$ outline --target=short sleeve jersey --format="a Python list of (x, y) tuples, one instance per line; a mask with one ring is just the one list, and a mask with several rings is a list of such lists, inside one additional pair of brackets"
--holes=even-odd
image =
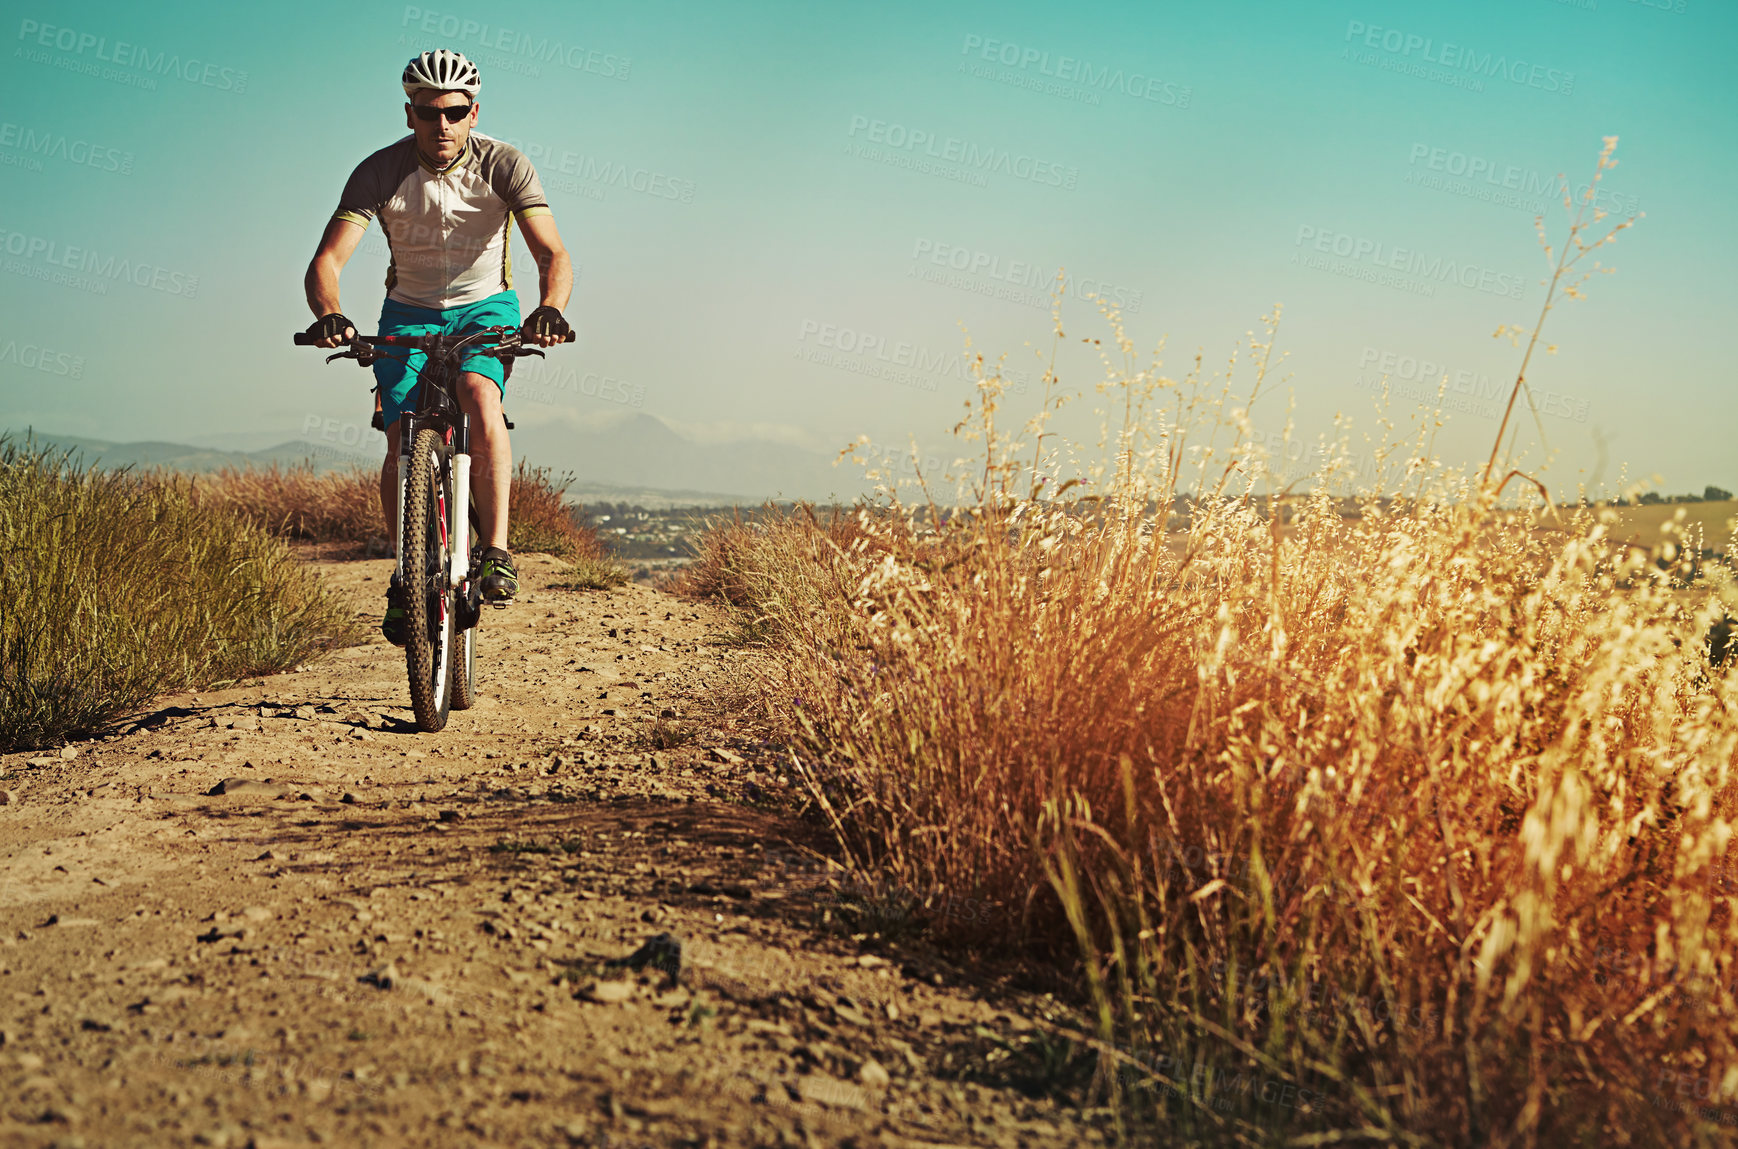
[(356, 168), (345, 187), (335, 217), (365, 227), (378, 216), (392, 255), (386, 281), (389, 298), (417, 307), (447, 309), (466, 305), (511, 288), (510, 219), (551, 214), (540, 181), (531, 163), (520, 151), (500, 141), (473, 131), (462, 154), (444, 170), (433, 169), (417, 152), (414, 136), (407, 136), (370, 156)]

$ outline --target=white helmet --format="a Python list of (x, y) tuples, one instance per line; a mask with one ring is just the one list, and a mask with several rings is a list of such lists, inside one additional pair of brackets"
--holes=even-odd
[(480, 78), (476, 66), (460, 53), (444, 49), (425, 52), (411, 59), (403, 72), (402, 84), (407, 96), (413, 99), (418, 90), (461, 91), (475, 99), (480, 89)]

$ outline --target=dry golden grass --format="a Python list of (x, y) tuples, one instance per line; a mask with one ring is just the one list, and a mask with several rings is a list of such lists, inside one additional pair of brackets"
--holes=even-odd
[(274, 673), (359, 638), (348, 606), (299, 563), (282, 541), (221, 509), (192, 498), (187, 480), (74, 467), (62, 453), (0, 437), (0, 628), (0, 751), (52, 745), (101, 732), (161, 692)]
[[(1347, 522), (1326, 496), (1303, 501), (1287, 539), (1238, 499), (1196, 515), (1181, 556), (1154, 541), (1143, 497), (1088, 523), (1059, 505), (988, 498), (929, 536), (900, 514), (861, 512), (853, 532), (799, 514), (715, 535), (691, 580), (742, 605), (749, 626), (787, 649), (783, 679), (768, 684), (808, 782), (856, 866), (933, 898), (969, 897), (1017, 908), (986, 940), (1026, 940), (1057, 957), (1066, 943), (1100, 1003), (1101, 1040), (1156, 1069), (1136, 1076), (1179, 1083), (1197, 1104), (1168, 1101), (1178, 1131), (1216, 1137), (1242, 1122), (1297, 1131), (1363, 1128), (1458, 1143), (1551, 1143), (1603, 1129), (1606, 1144), (1659, 1127), (1689, 1136), (1690, 1118), (1650, 1110), (1647, 1098), (1734, 1068), (1719, 1087), (1737, 1095), (1738, 926), (1708, 877), (1731, 838), (1738, 739), (1733, 682), (1710, 671), (1698, 643), (1711, 618), (1688, 617), (1647, 558), (1610, 544), (1591, 514), (1555, 545), (1472, 501), (1421, 502)], [(1308, 1090), (1308, 1110), (1250, 1106), (1238, 1088), (1268, 1077)], [(1600, 977), (1623, 954), (1623, 978)]]
[[(1384, 452), (1408, 498), (1365, 501), (1361, 518), (1344, 518), (1325, 478), (1292, 500), (1289, 530), (1257, 510), (1265, 463), (1230, 392), (1136, 367), (1120, 328), (1104, 390), (1124, 417), (1089, 508), (1033, 496), (1060, 487), (1036, 420), (1034, 446), (997, 431), (1000, 379), (983, 377), (972, 433), (984, 444), (971, 495), (959, 509), (860, 508), (851, 527), (797, 514), (724, 529), (710, 538), (687, 586), (736, 604), (748, 628), (784, 653), (765, 683), (767, 706), (786, 723), (796, 767), (855, 870), (919, 894), (921, 909), (964, 898), (1010, 908), (988, 922), (933, 913), (934, 932), (1047, 956), (1091, 1005), (1099, 1070), (1087, 1094), (1175, 1144), (1323, 1144), (1345, 1140), (1431, 1145), (1716, 1144), (1738, 1115), (1738, 933), (1727, 856), (1738, 814), (1738, 676), (1710, 666), (1702, 642), (1719, 605), (1687, 609), (1650, 556), (1613, 540), (1614, 514), (1498, 513), (1495, 454), (1484, 478), (1449, 476), (1421, 442)], [(1205, 497), (1171, 547), (1158, 514), (1183, 489)], [(1252, 347), (1259, 390), (1273, 332)]]
[[(226, 469), (191, 481), (198, 499), (235, 514), (280, 537), (321, 542), (371, 543), (385, 553), (377, 472), (360, 468), (318, 474), (308, 465), (273, 467), (261, 469)], [(549, 468), (532, 467), (522, 459), (514, 472), (509, 497), (510, 515), (509, 548), (515, 552), (543, 552), (570, 559), (587, 569), (587, 579), (607, 581), (619, 574), (625, 578), (600, 536), (579, 511), (563, 502), (571, 478), (557, 478)]]
[(309, 464), (284, 467), (274, 465), (268, 468), (225, 468), (192, 481), (197, 497), (228, 510), (280, 537), (310, 541), (365, 543), (380, 536), (383, 529), (378, 490), (379, 472), (355, 468), (317, 474)]

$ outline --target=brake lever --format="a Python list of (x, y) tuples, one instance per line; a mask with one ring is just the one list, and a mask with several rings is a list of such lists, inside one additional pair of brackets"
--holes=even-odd
[(521, 346), (515, 349), (515, 356), (527, 356), (546, 357), (545, 352), (540, 349), (528, 348)]
[(325, 361), (329, 363), (341, 358), (360, 358), (359, 354), (354, 350), (348, 350), (330, 355), (326, 357)]

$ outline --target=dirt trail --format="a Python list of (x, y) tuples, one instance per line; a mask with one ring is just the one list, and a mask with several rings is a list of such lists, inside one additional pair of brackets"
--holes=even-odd
[[(938, 962), (880, 950), (819, 925), (826, 892), (797, 822), (754, 797), (780, 786), (775, 763), (707, 715), (707, 699), (732, 682), (734, 652), (711, 644), (723, 621), (708, 610), (639, 586), (606, 593), (550, 590), (557, 564), (529, 556), (520, 603), (486, 616), (479, 646), (482, 701), (435, 736), (411, 727), (401, 652), (376, 638), (305, 670), (229, 689), (165, 698), (140, 728), (60, 754), (0, 757), (0, 991), (0, 1143), (8, 1146), (577, 1145), (1068, 1145), (1108, 1141), (1103, 1119), (1026, 1097), (1017, 1067), (1042, 1062), (1045, 1002), (994, 992)], [(375, 621), (387, 562), (321, 563), (321, 570)], [(609, 966), (661, 933), (681, 940), (681, 975)], [(644, 740), (654, 720), (698, 730), (698, 738), (655, 752)]]

